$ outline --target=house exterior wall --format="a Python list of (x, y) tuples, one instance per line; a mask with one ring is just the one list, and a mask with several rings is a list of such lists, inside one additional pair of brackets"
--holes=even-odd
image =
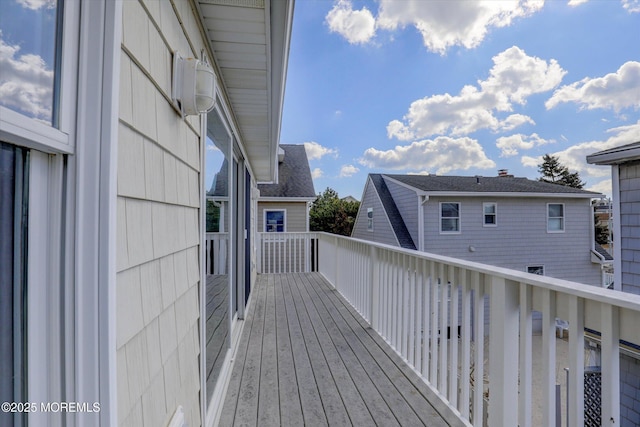
[(308, 219), (307, 202), (268, 202), (258, 201), (258, 232), (264, 232), (264, 210), (286, 210), (286, 221), (285, 226), (286, 232), (304, 232), (308, 231)]
[(154, 426), (167, 425), (179, 404), (183, 407), (188, 425), (200, 426), (200, 349), (199, 326), (200, 229), (201, 117), (195, 116), (184, 119), (170, 106), (172, 51), (177, 50), (184, 55), (198, 55), (205, 46), (189, 1), (140, 1), (123, 1), (123, 34), (121, 56), (118, 156), (117, 239), (116, 320), (118, 425)]
[[(590, 230), (591, 224), (591, 212), (588, 199), (528, 198), (472, 197), (455, 197), (451, 198), (431, 197), (424, 207), (425, 225), (425, 251), (526, 272), (526, 266), (543, 266), (545, 275), (593, 285), (600, 285), (601, 277), (599, 266), (591, 262), (590, 252), (592, 235)], [(460, 234), (440, 234), (440, 202), (460, 202)], [(565, 208), (564, 221), (566, 230), (561, 233), (547, 233), (547, 203), (563, 203)], [(497, 202), (497, 227), (483, 226), (483, 202)]]
[[(372, 184), (368, 179), (363, 195), (362, 200), (354, 226), (351, 237), (366, 240), (398, 246), (399, 245), (388, 219), (384, 212), (383, 206)], [(367, 211), (368, 208), (373, 208), (373, 230), (368, 230)]]
[[(619, 195), (620, 217), (620, 232), (622, 283), (622, 291), (636, 294), (640, 294), (640, 249), (640, 162), (630, 162), (619, 165)], [(618, 236), (613, 236), (616, 241)]]
[(413, 241), (417, 248), (419, 240), (419, 228), (418, 224), (419, 220), (418, 205), (418, 197), (415, 191), (395, 183), (391, 180), (385, 180), (387, 187), (392, 195), (397, 207), (410, 234)]

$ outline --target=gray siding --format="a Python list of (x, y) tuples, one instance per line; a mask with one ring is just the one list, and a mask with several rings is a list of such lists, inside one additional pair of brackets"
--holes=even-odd
[(619, 173), (620, 183), (620, 215), (621, 237), (620, 241), (621, 247), (622, 283), (622, 291), (636, 294), (640, 294), (640, 258), (640, 163), (635, 162), (620, 165)]
[[(524, 271), (528, 265), (544, 265), (544, 275), (599, 286), (601, 279), (599, 265), (591, 263), (590, 251), (591, 245), (591, 212), (588, 199), (506, 198), (461, 198), (442, 198), (432, 197), (425, 206), (425, 251), (488, 264)], [(444, 201), (460, 202), (461, 234), (439, 234), (439, 203)], [(547, 203), (565, 203), (565, 233), (547, 233)], [(483, 217), (482, 206), (483, 202), (497, 202), (497, 227), (483, 227)]]
[[(352, 233), (352, 237), (360, 239), (378, 242), (392, 245), (399, 246), (396, 237), (386, 216), (381, 202), (373, 186), (368, 179)], [(367, 229), (367, 208), (373, 208), (373, 231)]]
[(397, 184), (388, 179), (384, 179), (388, 188), (393, 197), (397, 207), (414, 242), (417, 248), (418, 246), (419, 239), (418, 230), (418, 198), (416, 192), (403, 186)]
[(264, 210), (286, 210), (286, 222), (285, 226), (286, 232), (304, 232), (309, 231), (307, 228), (307, 217), (308, 215), (306, 202), (264, 202), (258, 201), (258, 232), (264, 232)]

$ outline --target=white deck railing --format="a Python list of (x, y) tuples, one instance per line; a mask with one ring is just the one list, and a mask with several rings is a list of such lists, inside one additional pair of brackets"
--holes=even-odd
[[(404, 359), (467, 425), (482, 426), (485, 418), (483, 398), (488, 398), (488, 425), (493, 426), (531, 426), (533, 391), (532, 324), (534, 310), (542, 313), (542, 391), (542, 425), (553, 426), (556, 421), (556, 317), (568, 321), (569, 341), (568, 412), (569, 426), (582, 426), (584, 414), (584, 391), (585, 352), (585, 328), (601, 332), (602, 425), (620, 426), (620, 340), (640, 344), (640, 296), (552, 278), (323, 233), (313, 234), (318, 242), (318, 269), (371, 325)], [(280, 241), (277, 251), (289, 244)]]
[(317, 270), (317, 242), (315, 233), (295, 232), (262, 232), (258, 233), (258, 272), (267, 274), (272, 273), (285, 273), (308, 272)]
[(219, 233), (206, 233), (205, 239), (206, 255), (206, 274), (222, 275), (227, 274), (227, 262), (229, 233)]

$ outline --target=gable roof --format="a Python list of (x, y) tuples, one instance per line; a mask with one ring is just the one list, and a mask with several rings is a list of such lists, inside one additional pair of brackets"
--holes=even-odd
[(225, 157), (222, 164), (220, 169), (214, 176), (211, 186), (206, 195), (209, 197), (218, 198), (224, 198), (228, 197), (228, 162)]
[(284, 156), (283, 161), (279, 163), (278, 170), (279, 177), (278, 184), (257, 184), (260, 191), (260, 197), (304, 198), (315, 199), (316, 196), (310, 169), (304, 145), (282, 144), (280, 146), (284, 151)]
[(417, 249), (391, 194), (381, 174), (370, 174), (369, 176), (382, 203), (383, 207), (398, 241), (401, 247), (409, 249)]
[(440, 193), (445, 194), (463, 194), (472, 196), (489, 193), (503, 193), (510, 196), (529, 196), (533, 194), (573, 197), (583, 197), (587, 198), (600, 197), (600, 193), (593, 192), (545, 182), (530, 180), (526, 178), (504, 177), (447, 176), (427, 175), (403, 175), (385, 174), (384, 176), (411, 187), (419, 191), (436, 195)]

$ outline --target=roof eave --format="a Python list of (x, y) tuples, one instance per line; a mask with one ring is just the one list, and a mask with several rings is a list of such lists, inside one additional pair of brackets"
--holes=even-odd
[(615, 165), (636, 160), (640, 160), (640, 142), (628, 145), (608, 150), (606, 150), (589, 155), (586, 159), (588, 164), (605, 165)]

